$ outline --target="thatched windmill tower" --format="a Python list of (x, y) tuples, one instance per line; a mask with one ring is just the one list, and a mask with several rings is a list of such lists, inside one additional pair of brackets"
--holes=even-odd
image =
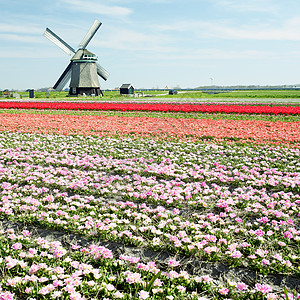
[(76, 51), (47, 27), (44, 36), (54, 43), (69, 55), (73, 55), (69, 64), (55, 84), (53, 88), (56, 90), (62, 90), (71, 78), (69, 95), (73, 95), (83, 94), (90, 95), (98, 95), (102, 94), (98, 78), (98, 75), (105, 80), (107, 80), (109, 73), (97, 63), (97, 56), (86, 49), (87, 46), (101, 25), (102, 23), (97, 20), (96, 19), (88, 32), (79, 45), (79, 49)]

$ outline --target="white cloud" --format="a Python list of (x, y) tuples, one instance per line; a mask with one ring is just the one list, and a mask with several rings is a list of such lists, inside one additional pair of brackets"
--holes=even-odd
[(24, 43), (42, 43), (41, 37), (33, 36), (24, 35), (10, 34), (1, 34), (0, 32), (0, 40), (13, 41)]
[(104, 5), (99, 3), (95, 1), (73, 0), (63, 0), (61, 1), (68, 5), (68, 9), (73, 10), (82, 11), (80, 12), (85, 12), (102, 15), (106, 15), (120, 17), (129, 15), (132, 11), (128, 8), (120, 6), (116, 6)]
[[(139, 3), (145, 3), (145, 0), (113, 0), (114, 2), (119, 3), (124, 3), (128, 4), (128, 3), (132, 4)], [(147, 0), (147, 4), (152, 3), (156, 4), (156, 3), (160, 4), (158, 3), (173, 3), (174, 5), (174, 0)]]
[(238, 0), (218, 0), (213, 3), (217, 6), (221, 6), (225, 9), (234, 10), (241, 12), (247, 12), (247, 13), (251, 11), (254, 12), (261, 12), (274, 13), (279, 11), (280, 7), (274, 0), (242, 0), (244, 1)]
[(102, 38), (93, 42), (93, 46), (97, 46), (102, 47), (113, 49), (133, 51), (142, 51), (165, 52), (174, 51), (174, 48), (169, 46), (168, 45), (169, 38), (165, 34), (159, 33), (148, 33), (140, 32), (128, 29), (120, 28), (110, 28), (109, 32), (106, 32), (102, 37)]
[[(157, 3), (172, 3), (170, 4), (174, 3), (174, 0), (147, 0), (148, 4), (149, 2), (154, 3), (156, 4)], [(141, 1), (139, 1), (143, 3), (145, 1), (143, 0)]]
[(0, 32), (7, 33), (12, 33), (31, 34), (40, 34), (42, 30), (40, 27), (36, 27), (31, 25), (18, 25), (14, 24), (0, 23)]
[(273, 40), (277, 41), (282, 40), (287, 40), (296, 41), (300, 40), (300, 18), (295, 18), (289, 19), (281, 24), (260, 24), (246, 25), (242, 26), (238, 24), (234, 24), (223, 21), (215, 21), (211, 22), (199, 21), (193, 21), (179, 22), (179, 23), (157, 26), (156, 28), (161, 31), (187, 32), (191, 33), (199, 38), (207, 38), (230, 39), (237, 39), (244, 40), (248, 39), (253, 40)]
[[(10, 48), (1, 48), (0, 51), (0, 56), (7, 59), (8, 58), (25, 58), (44, 59), (54, 58), (61, 59), (62, 57), (63, 56), (59, 54), (59, 52), (49, 50), (37, 51), (32, 47), (23, 47), (18, 49)], [(66, 63), (68, 62), (66, 59)]]
[(33, 25), (24, 24), (21, 26), (22, 25), (12, 24), (8, 24), (0, 23), (0, 40), (8, 42), (27, 43), (39, 44), (43, 42), (41, 38), (43, 30), (43, 28), (33, 26)]
[(168, 61), (175, 61), (178, 63), (184, 61), (191, 61), (196, 62), (200, 60), (233, 60), (248, 59), (252, 60), (263, 59), (272, 59), (280, 57), (280, 55), (273, 52), (267, 51), (246, 50), (244, 51), (231, 50), (227, 50), (211, 48), (212, 49), (206, 49), (194, 50), (190, 49), (184, 50), (179, 50), (175, 53), (162, 53), (156, 56), (157, 59)]
[(286, 40), (296, 41), (300, 40), (300, 19), (298, 18), (287, 20), (287, 21), (280, 26), (268, 25), (259, 25), (236, 27), (219, 24), (210, 24), (210, 27), (208, 29), (210, 35), (220, 38), (229, 39), (242, 39), (265, 40)]

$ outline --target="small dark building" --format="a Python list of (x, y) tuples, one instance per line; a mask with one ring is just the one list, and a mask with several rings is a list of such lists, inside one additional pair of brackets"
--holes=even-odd
[(29, 98), (34, 98), (34, 89), (30, 89), (28, 90), (29, 94)]
[(134, 87), (130, 84), (122, 84), (120, 88), (120, 92), (121, 96), (123, 94), (134, 94)]

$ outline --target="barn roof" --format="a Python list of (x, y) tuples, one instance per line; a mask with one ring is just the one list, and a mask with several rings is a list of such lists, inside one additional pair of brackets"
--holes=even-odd
[(131, 85), (133, 84), (123, 84), (120, 86), (120, 90), (121, 88), (124, 89), (122, 88), (129, 89), (130, 87), (135, 88)]

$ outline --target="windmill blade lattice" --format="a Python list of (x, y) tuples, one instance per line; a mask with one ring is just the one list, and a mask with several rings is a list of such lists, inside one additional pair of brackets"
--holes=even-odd
[(48, 28), (47, 27), (43, 35), (48, 39), (58, 46), (59, 47), (65, 52), (69, 55), (75, 54), (75, 50), (58, 36), (52, 31)]
[(84, 49), (86, 48), (88, 44), (91, 40), (95, 34), (102, 24), (100, 21), (97, 20), (96, 19), (88, 32), (79, 45), (79, 48)]
[(53, 87), (55, 89), (61, 91), (67, 83), (71, 78), (71, 69), (73, 62), (71, 61), (58, 80)]
[(96, 63), (97, 67), (97, 73), (100, 77), (106, 81), (107, 80), (109, 76), (109, 72), (104, 69), (99, 63)]

